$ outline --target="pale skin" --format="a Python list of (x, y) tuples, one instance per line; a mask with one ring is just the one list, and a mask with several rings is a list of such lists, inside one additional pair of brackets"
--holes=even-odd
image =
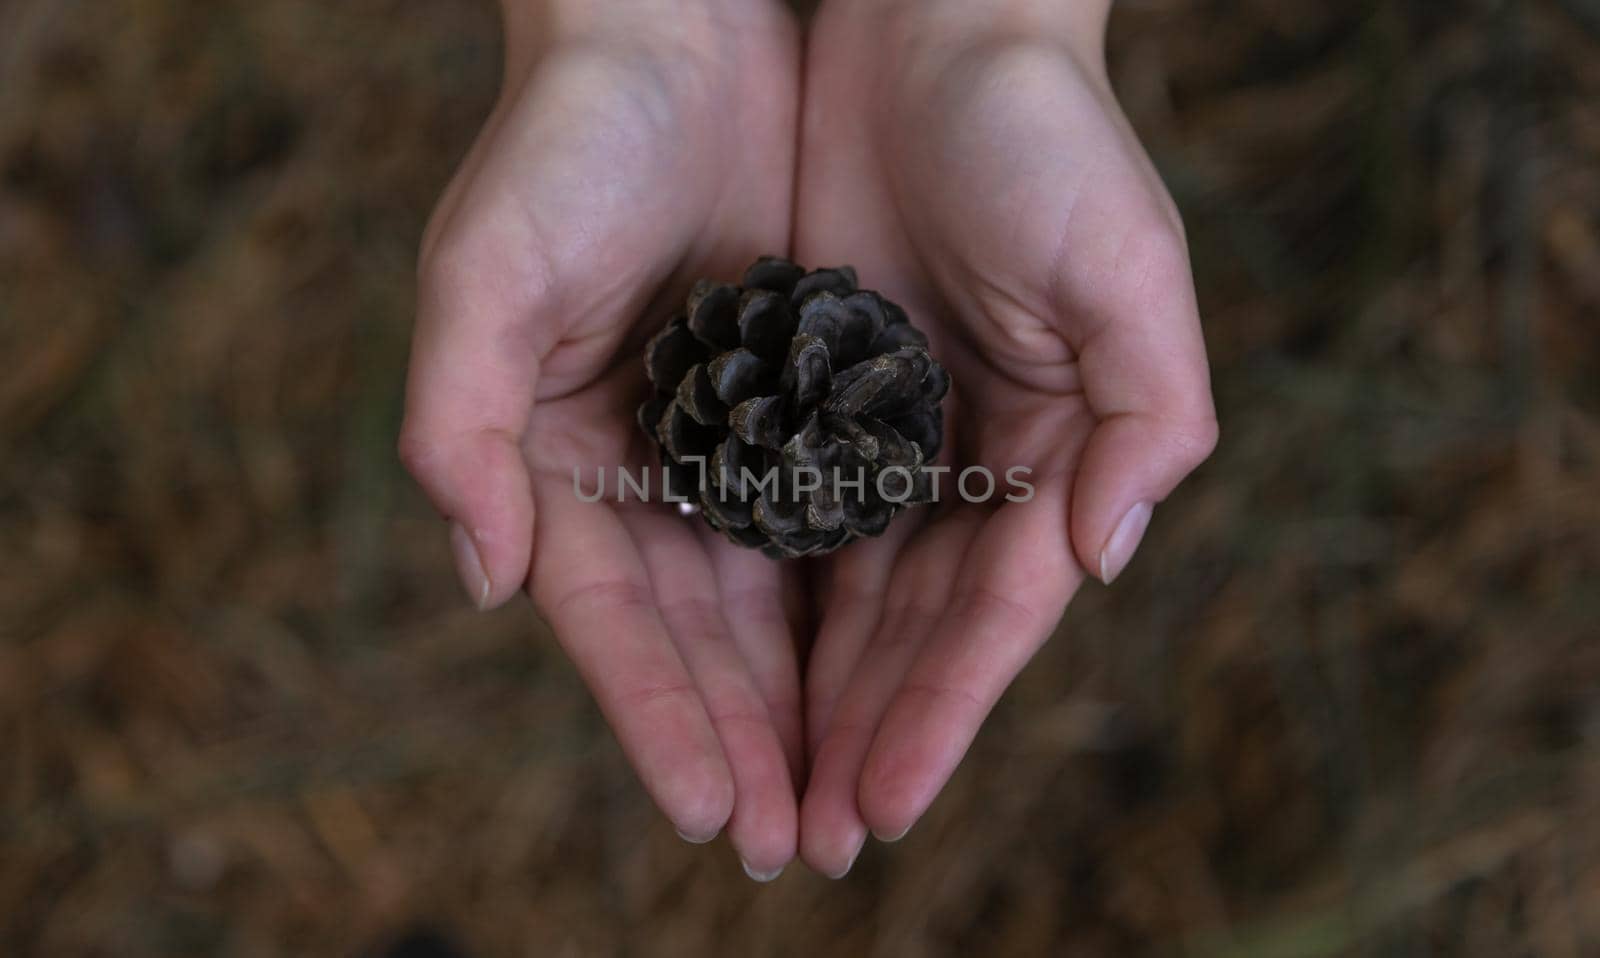
[[(402, 458), (446, 518), (468, 595), (486, 609), (526, 588), (591, 689), (651, 797), (685, 838), (705, 841), (724, 829), (751, 877), (770, 879), (797, 854), (823, 875), (845, 875), (869, 834), (897, 839), (929, 808), (1000, 695), (1052, 631), (1084, 578), (1114, 579), (1129, 562), (1152, 510), (1215, 446), (1217, 431), (1181, 220), (1110, 91), (1101, 54), (1107, 2), (834, 0), (824, 3), (805, 37), (784, 6), (764, 0), (506, 0), (507, 68), (501, 100), (441, 201), (424, 239)], [(637, 345), (695, 276), (731, 278), (760, 253), (787, 253), (809, 266), (846, 264), (909, 311), (953, 375), (944, 464), (1031, 468), (1036, 494), (1030, 503), (942, 504), (823, 561), (781, 564), (730, 545), (663, 507), (576, 502), (571, 467), (648, 461), (630, 410), (642, 387)]]

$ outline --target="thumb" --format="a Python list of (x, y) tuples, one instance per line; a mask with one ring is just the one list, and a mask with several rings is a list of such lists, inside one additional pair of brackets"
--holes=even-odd
[(1088, 333), (1077, 346), (1085, 394), (1098, 423), (1088, 439), (1074, 482), (1070, 519), (1072, 544), (1080, 561), (1089, 573), (1109, 584), (1129, 564), (1155, 508), (1215, 448), (1218, 432), (1193, 284), (1181, 235), (1163, 227), (1124, 245), (1118, 278), (1083, 304)]
[(505, 246), (444, 241), (430, 249), (419, 270), (419, 308), (407, 384), (406, 411), (399, 442), (399, 456), (435, 506), (451, 524), (451, 544), (459, 575), (471, 601), (482, 610), (509, 600), (525, 583), (530, 564), (534, 509), (529, 472), (520, 447), (529, 422), (542, 354), (534, 319), (539, 315), (543, 284), (522, 265), (507, 268)]

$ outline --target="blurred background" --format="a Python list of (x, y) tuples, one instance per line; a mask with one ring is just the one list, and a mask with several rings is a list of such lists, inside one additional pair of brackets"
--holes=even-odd
[(1600, 0), (1332, 2), (1313, 0), (1124, 0), (1113, 21), (1113, 66), (1120, 93), (1187, 215), (1223, 427), (1221, 449), (1159, 512), (1139, 558), (1115, 588), (1085, 587), (1053, 641), (1009, 693), (946, 793), (899, 846), (870, 846), (846, 881), (831, 884), (795, 866), (771, 888), (748, 883), (726, 843), (690, 848), (651, 809), (590, 701), (526, 601), (480, 616), (460, 601), (442, 529), (393, 458), (412, 308), (414, 251), (428, 210), (488, 109), (498, 80), (498, 24), (487, 0), (9, 0), (0, 4), (0, 951), (5, 955), (377, 955), (408, 935), (410, 954), (525, 955), (1597, 955), (1600, 944)]

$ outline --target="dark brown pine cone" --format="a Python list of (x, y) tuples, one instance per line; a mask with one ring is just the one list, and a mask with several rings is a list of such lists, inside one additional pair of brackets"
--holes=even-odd
[(764, 256), (749, 268), (738, 286), (702, 280), (691, 291), (684, 315), (677, 316), (646, 346), (645, 365), (656, 392), (639, 409), (640, 425), (661, 448), (673, 495), (695, 499), (707, 521), (738, 544), (760, 548), (772, 558), (824, 554), (858, 537), (881, 535), (898, 509), (931, 498), (921, 466), (936, 457), (942, 440), (941, 402), (949, 386), (949, 375), (927, 352), (927, 337), (912, 326), (904, 310), (870, 290), (860, 290), (851, 266), (808, 272), (790, 261)]

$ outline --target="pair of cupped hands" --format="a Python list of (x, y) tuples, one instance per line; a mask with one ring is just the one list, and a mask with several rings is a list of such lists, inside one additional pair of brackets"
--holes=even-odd
[[(493, 608), (526, 588), (594, 695), (651, 797), (687, 841), (705, 842), (725, 830), (751, 878), (769, 880), (796, 856), (829, 877), (847, 873), (869, 834), (894, 841), (928, 809), (1004, 689), (1050, 634), (1086, 575), (1109, 583), (1128, 564), (1156, 505), (1211, 451), (1218, 435), (1181, 218), (1113, 96), (1102, 55), (1108, 0), (825, 0), (807, 29), (777, 0), (506, 0), (503, 93), (436, 210), (425, 236), (401, 457), (449, 523), (455, 562), (475, 604)], [(970, 504), (954, 496), (898, 517), (886, 534), (815, 561), (774, 562), (659, 504), (578, 501), (573, 470), (654, 463), (632, 415), (646, 387), (640, 349), (698, 277), (734, 280), (758, 254), (787, 254), (809, 267), (854, 264), (863, 282), (904, 306), (951, 372), (945, 461), (954, 467), (1030, 468), (1031, 501)]]

